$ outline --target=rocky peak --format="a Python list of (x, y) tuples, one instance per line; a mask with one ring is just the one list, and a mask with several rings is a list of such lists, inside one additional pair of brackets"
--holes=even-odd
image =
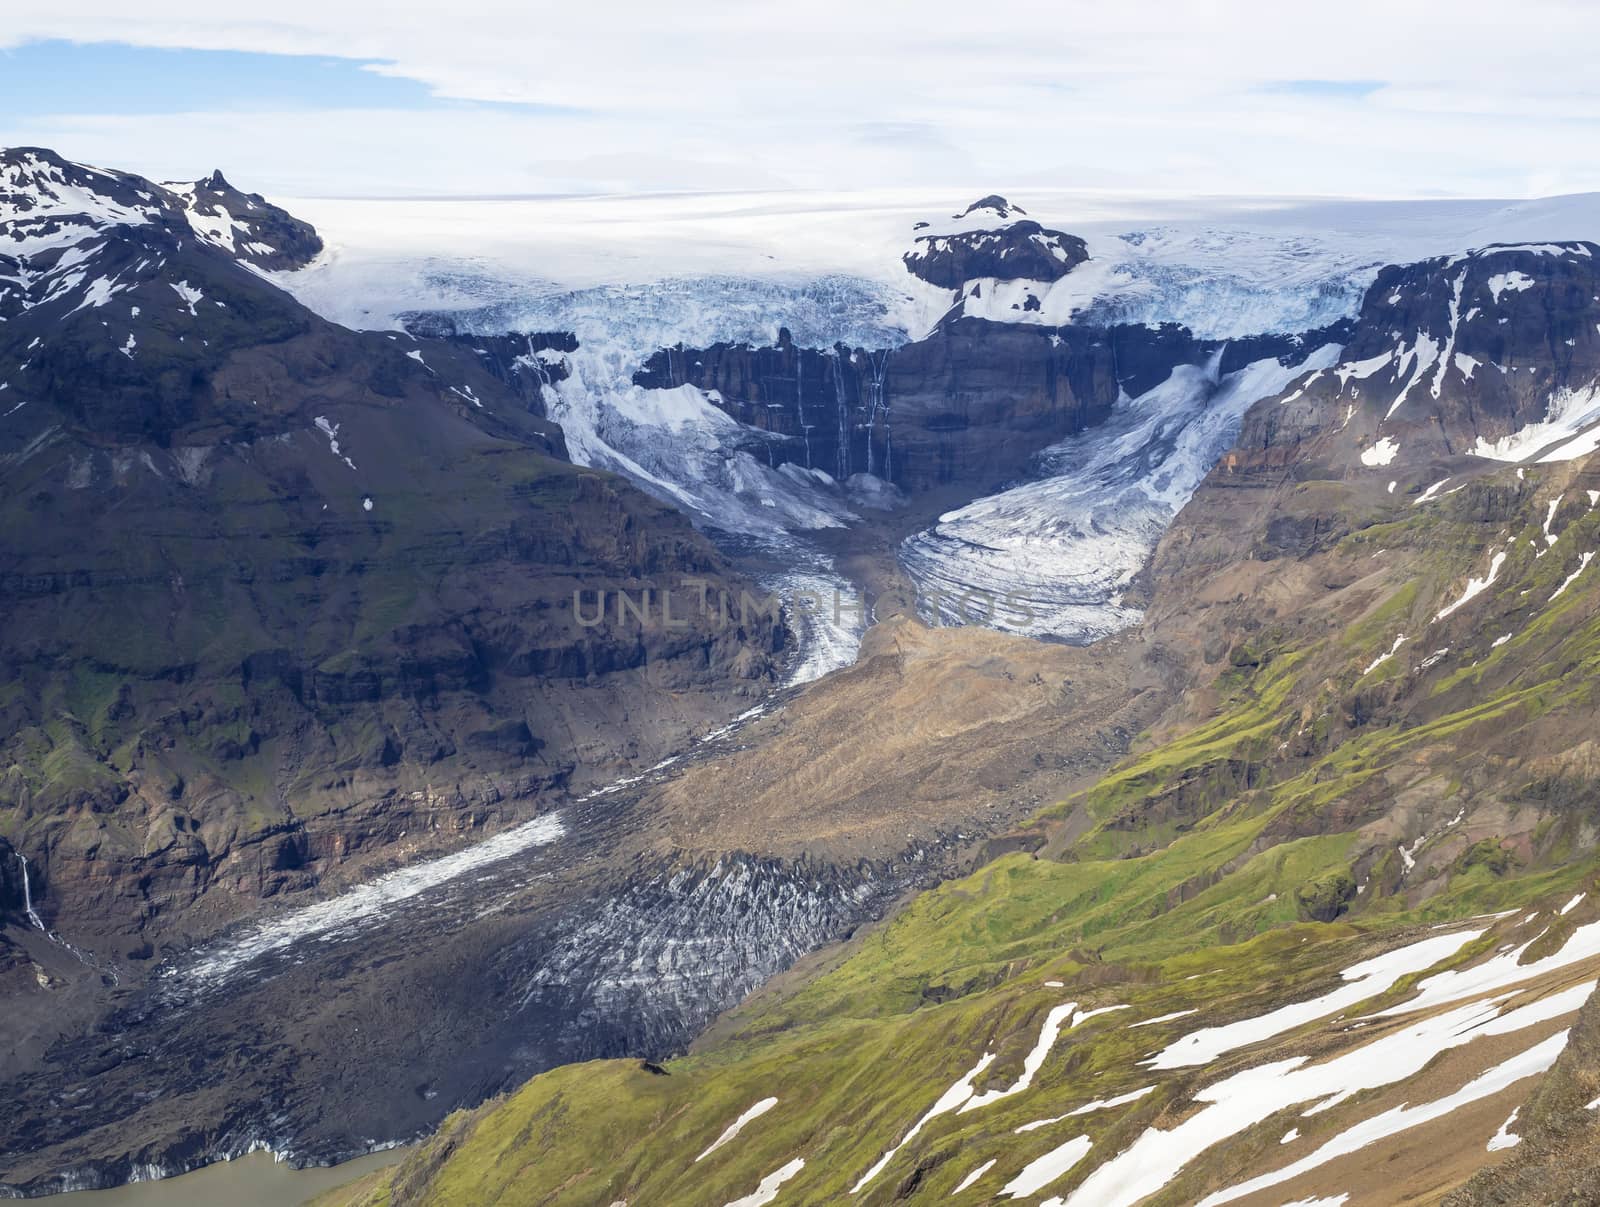
[(0, 265), (36, 258), (80, 242), (118, 226), (141, 226), (162, 220), (174, 212), (171, 203), (162, 190), (136, 176), (79, 165), (41, 147), (0, 148)]
[[(508, 391), (497, 388), (494, 367), (469, 347), (420, 347), (417, 340), (357, 334), (323, 321), (265, 279), (259, 270), (302, 265), (322, 247), (313, 228), (255, 194), (242, 193), (217, 170), (196, 183), (161, 186), (136, 175), (78, 164), (45, 148), (0, 149), (0, 457), (23, 456), (63, 434), (93, 446), (205, 447), (304, 430), (336, 400), (390, 406), (402, 399), (423, 399), (466, 410), (478, 427), (511, 424), (518, 438), (561, 456), (559, 432), (536, 420), (554, 365)], [(492, 403), (517, 401), (506, 413)]]
[[(198, 183), (161, 186), (136, 175), (78, 164), (42, 147), (0, 149), (0, 318), (12, 323), (28, 311), (41, 320), (60, 320), (77, 314), (104, 319), (103, 307), (120, 294), (136, 315), (176, 307), (194, 312), (193, 286), (182, 287), (182, 269), (202, 270), (186, 262), (196, 242), (225, 254), (228, 259), (258, 269), (288, 269), (306, 264), (323, 247), (313, 228), (255, 194), (240, 193), (217, 171)], [(139, 299), (130, 296), (142, 285), (157, 280), (164, 286), (156, 295)]]
[(165, 186), (175, 196), (196, 236), (253, 267), (269, 271), (284, 271), (306, 266), (323, 250), (323, 243), (312, 226), (265, 200), (259, 193), (245, 193), (231, 185), (218, 169), (209, 176), (194, 183), (173, 183)]
[(1590, 437), (1600, 417), (1600, 249), (1583, 241), (1495, 245), (1382, 270), (1366, 295), (1340, 364), (1309, 377), (1248, 422), (1240, 450), (1284, 450), (1309, 438), (1323, 441), (1314, 460), (1339, 472), (1379, 474), (1406, 483), (1408, 471), (1428, 470), (1436, 481), (1440, 465), (1492, 468), (1496, 463), (1560, 459), (1595, 447)]
[(944, 288), (965, 291), (969, 283), (983, 280), (1037, 282), (1041, 291), (1089, 258), (1086, 244), (1080, 237), (1046, 228), (1001, 196), (993, 195), (980, 199), (945, 222), (917, 224), (912, 249), (902, 258), (909, 272), (920, 279)]

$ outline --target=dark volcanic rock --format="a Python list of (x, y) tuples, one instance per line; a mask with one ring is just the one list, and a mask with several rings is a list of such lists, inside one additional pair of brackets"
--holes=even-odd
[(796, 346), (785, 329), (774, 345), (718, 344), (705, 349), (667, 348), (652, 355), (633, 380), (646, 388), (672, 388), (688, 383), (706, 391), (714, 404), (740, 422), (787, 438), (765, 448), (775, 463), (791, 462), (825, 471), (841, 482), (854, 473), (872, 473), (912, 492), (960, 482), (982, 492), (1024, 474), (1039, 449), (1102, 422), (1121, 394), (1137, 395), (1162, 382), (1177, 364), (1197, 363), (1221, 350), (1221, 373), (1263, 357), (1281, 355), (1343, 337), (1343, 328), (1311, 333), (1304, 337), (1262, 336), (1226, 342), (1200, 341), (1178, 325), (1053, 328), (960, 318), (942, 323), (927, 338), (891, 349), (813, 349)]
[[(1260, 454), (1281, 463), (1298, 459), (1291, 448), (1337, 424), (1342, 440), (1325, 440), (1315, 459), (1338, 471), (1422, 465), (1484, 450), (1555, 412), (1594, 410), (1593, 390), (1600, 377), (1600, 245), (1577, 243), (1491, 246), (1468, 253), (1384, 269), (1366, 295), (1339, 366), (1312, 379), (1282, 408), (1263, 407), (1247, 418), (1239, 449), (1248, 458)], [(1369, 452), (1379, 440), (1387, 440), (1392, 462)], [(1539, 452), (1537, 437), (1523, 455)]]
[(541, 417), (547, 415), (545, 390), (569, 378), (570, 368), (566, 355), (577, 350), (578, 342), (574, 335), (565, 332), (483, 335), (458, 334), (454, 318), (448, 315), (429, 312), (401, 316), (406, 329), (417, 337), (443, 340), (472, 353), (483, 370), (513, 391), (524, 401), (530, 412)]
[(966, 282), (981, 279), (1055, 281), (1089, 258), (1086, 244), (1080, 237), (1045, 228), (999, 196), (987, 196), (948, 222), (935, 225), (919, 224), (913, 249), (902, 258), (909, 272), (927, 282), (947, 289), (960, 289)]

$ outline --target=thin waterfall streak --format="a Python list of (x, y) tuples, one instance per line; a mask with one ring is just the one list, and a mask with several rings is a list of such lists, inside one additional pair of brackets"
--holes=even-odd
[(28, 867), (28, 862), (25, 856), (18, 852), (16, 853), (21, 864), (26, 916), (39, 931), (49, 933), (33, 906), (31, 898), (31, 888)]

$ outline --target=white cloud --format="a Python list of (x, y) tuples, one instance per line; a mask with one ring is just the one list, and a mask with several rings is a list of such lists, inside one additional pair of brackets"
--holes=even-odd
[[(76, 0), (71, 6), (12, 0), (0, 46), (47, 38), (344, 57), (426, 85), (441, 99), (474, 103), (427, 110), (294, 114), (292, 132), (272, 129), (273, 115), (207, 114), (225, 98), (196, 96), (192, 112), (126, 122), (114, 116), (69, 114), (21, 125), (0, 119), (0, 141), (56, 141), (67, 153), (169, 174), (220, 166), (288, 191), (551, 191), (564, 189), (971, 184), (1032, 179), (1045, 170), (1061, 185), (1133, 182), (1171, 191), (1401, 195), (1440, 191), (1510, 195), (1600, 187), (1600, 165), (1575, 150), (1594, 141), (1600, 97), (1586, 58), (1600, 28), (1600, 10), (1562, 0), (1529, 0), (1510, 21), (1502, 4), (1484, 1), (1354, 0), (1337, 11), (1247, 0), (1205, 5), (1159, 0), (1113, 6), (1017, 0), (999, 8), (950, 0), (915, 3), (816, 0), (800, 7), (699, 0), (671, 6), (627, 0), (585, 4), (463, 0), (443, 8), (433, 0), (281, 0), (266, 19), (196, 0)], [(1304, 80), (1383, 82), (1366, 98), (1281, 86)]]

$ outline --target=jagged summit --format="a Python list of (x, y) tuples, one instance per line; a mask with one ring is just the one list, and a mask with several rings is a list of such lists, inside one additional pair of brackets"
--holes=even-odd
[(110, 288), (117, 280), (126, 291), (128, 274), (115, 271), (116, 244), (140, 243), (147, 269), (158, 257), (179, 253), (185, 240), (193, 236), (254, 269), (278, 270), (302, 267), (319, 254), (323, 244), (312, 227), (261, 197), (236, 190), (218, 170), (199, 182), (160, 185), (133, 174), (80, 164), (44, 147), (0, 148), (0, 316), (49, 302), (93, 305), (91, 290)]
[(47, 149), (35, 147), (0, 148), (0, 267), (12, 259), (30, 260), (117, 225), (137, 226), (159, 221), (171, 206), (161, 190), (138, 177), (77, 164)]
[[(216, 173), (200, 184), (161, 186), (134, 174), (81, 165), (43, 148), (12, 148), (0, 156), (0, 457), (38, 451), (35, 442), (68, 438), (106, 445), (205, 446), (305, 429), (334, 403), (425, 398), (468, 407), (478, 419), (497, 384), (473, 351), (444, 345), (423, 355), (412, 341), (354, 333), (321, 319), (262, 276), (261, 269), (304, 263), (322, 246), (313, 228), (258, 196), (237, 191)], [(501, 415), (519, 427), (518, 436), (562, 456), (559, 431), (542, 419), (542, 402), (521, 398)], [(82, 463), (82, 473), (94, 478), (92, 458)]]
[(198, 237), (252, 267), (267, 271), (283, 271), (305, 267), (321, 253), (323, 244), (313, 227), (266, 201), (259, 193), (245, 193), (228, 182), (220, 170), (214, 170), (209, 176), (193, 183), (177, 182), (165, 185), (184, 210), (187, 221)]
[[(902, 258), (908, 271), (920, 279), (943, 288), (959, 291), (966, 311), (966, 300), (985, 298), (984, 282), (993, 288), (994, 284), (1023, 282), (1028, 288), (1007, 290), (1006, 307), (1020, 313), (1039, 309), (1050, 286), (1089, 258), (1087, 243), (1077, 236), (1049, 228), (1026, 216), (1026, 211), (996, 194), (979, 199), (944, 223), (917, 223), (912, 250)], [(981, 317), (993, 317), (986, 301), (978, 305)]]

